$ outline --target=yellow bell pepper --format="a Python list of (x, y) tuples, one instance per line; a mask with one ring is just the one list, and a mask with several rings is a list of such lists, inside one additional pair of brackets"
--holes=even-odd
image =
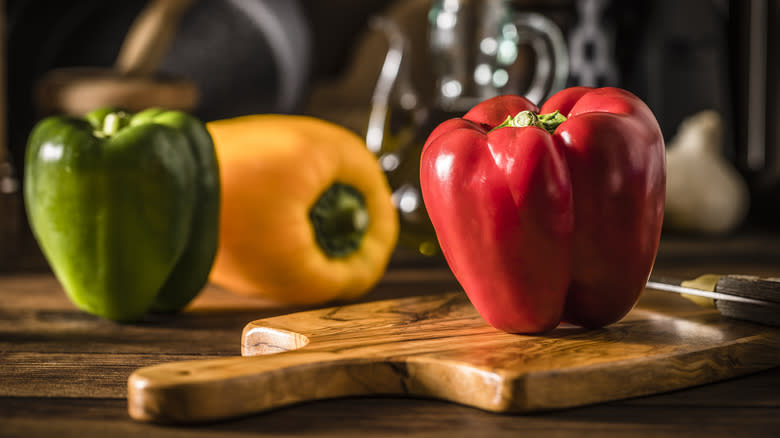
[(213, 138), (220, 167), (222, 198), (218, 251), (209, 279), (215, 284), (240, 294), (267, 298), (281, 304), (319, 304), (334, 300), (350, 300), (365, 294), (377, 283), (384, 273), (398, 238), (399, 226), (397, 213), (391, 201), (391, 189), (374, 156), (359, 137), (343, 127), (312, 117), (268, 114), (246, 116), (207, 123), (207, 127)]

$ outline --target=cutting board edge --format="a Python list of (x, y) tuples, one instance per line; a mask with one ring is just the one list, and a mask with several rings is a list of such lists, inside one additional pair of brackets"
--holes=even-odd
[[(480, 366), (461, 361), (414, 355), (391, 357), (358, 354), (354, 355), (346, 354), (340, 360), (361, 362), (367, 366), (393, 369), (402, 390), (375, 394), (443, 400), (497, 413), (526, 413), (569, 408), (668, 392), (711, 383), (780, 366), (780, 337), (763, 334), (736, 339), (724, 345), (697, 348), (672, 356), (660, 354), (611, 362), (547, 370), (535, 370), (524, 372)], [(629, 378), (632, 374), (640, 376), (640, 382), (627, 385), (613, 385), (614, 381)], [(557, 391), (547, 389), (567, 387), (565, 398)], [(372, 394), (346, 394), (346, 396), (364, 396)]]
[[(520, 406), (514, 406), (507, 411), (519, 413), (562, 409), (659, 394), (700, 386), (763, 371), (780, 366), (780, 334), (772, 336), (759, 335), (736, 339), (725, 345), (693, 350), (673, 356), (655, 355), (602, 364), (596, 364), (561, 370), (548, 370), (535, 372), (532, 378), (527, 375), (515, 381), (524, 385), (525, 399), (536, 402)], [(648, 372), (640, 385), (614, 385), (610, 380), (619, 376), (636, 375), (640, 371)], [(567, 396), (562, 398), (560, 392), (547, 389), (563, 387), (567, 387)], [(571, 389), (579, 387), (581, 396), (572, 400)], [(694, 366), (702, 363), (707, 366), (702, 367)], [(595, 391), (588, 394), (588, 388)]]

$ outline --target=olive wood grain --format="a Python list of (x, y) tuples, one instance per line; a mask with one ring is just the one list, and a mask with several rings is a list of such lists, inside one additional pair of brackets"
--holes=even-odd
[(382, 301), (308, 311), (250, 322), (242, 332), (242, 357), (165, 363), (136, 370), (128, 379), (128, 408), (132, 419), (157, 422), (201, 422), (241, 416), (300, 402), (346, 396), (387, 395), (443, 399), (494, 412), (524, 412), (557, 409), (657, 393), (699, 385), (780, 365), (780, 330), (724, 318), (716, 310), (697, 307), (677, 296), (647, 290), (639, 306), (621, 321), (603, 329), (590, 330), (564, 325), (546, 334), (529, 336), (502, 333), (484, 323), (462, 292)]

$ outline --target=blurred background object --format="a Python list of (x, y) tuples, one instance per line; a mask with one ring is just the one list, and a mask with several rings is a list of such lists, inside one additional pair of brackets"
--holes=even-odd
[(133, 22), (123, 41), (113, 68), (85, 67), (58, 68), (48, 72), (40, 79), (35, 91), (37, 113), (41, 115), (64, 114), (80, 117), (97, 108), (108, 106), (122, 108), (131, 112), (138, 112), (149, 107), (161, 107), (189, 112), (193, 111), (197, 102), (197, 87), (187, 78), (163, 77), (156, 74), (160, 63), (167, 53), (182, 14), (186, 12), (193, 0), (153, 0), (148, 3)]
[(723, 157), (723, 120), (716, 111), (706, 110), (695, 114), (684, 120), (675, 136), (668, 142), (666, 159), (667, 171), (664, 229), (691, 233), (712, 234), (723, 234), (731, 232), (741, 225), (749, 208), (749, 193), (744, 179), (737, 171), (735, 166)]
[[(569, 52), (561, 30), (556, 23), (544, 15), (536, 12), (524, 11), (509, 0), (433, 0), (428, 11), (428, 30), (427, 53), (435, 76), (436, 92), (430, 105), (449, 112), (464, 113), (482, 100), (502, 94), (522, 94), (534, 102), (540, 102), (553, 93), (565, 87), (569, 74)], [(529, 54), (524, 53), (523, 49), (531, 49)]]
[[(780, 142), (775, 78), (778, 67), (778, 0), (640, 0), (622, 3), (615, 0), (330, 0), (326, 2), (314, 0), (192, 0), (181, 15), (167, 50), (157, 63), (157, 74), (191, 80), (199, 95), (193, 113), (205, 121), (251, 113), (304, 113), (337, 122), (364, 136), (382, 162), (397, 192), (397, 202), (411, 208), (409, 218), (419, 217), (425, 242), (431, 236), (415, 185), (417, 156), (422, 141), (436, 123), (462, 110), (447, 102), (447, 93), (456, 98), (481, 97), (500, 92), (526, 93), (539, 89), (532, 97), (539, 100), (563, 85), (618, 86), (628, 89), (647, 102), (656, 115), (668, 142), (679, 130), (683, 120), (702, 111), (714, 111), (722, 121), (722, 142), (719, 154), (739, 171), (750, 192), (750, 212), (734, 231), (780, 231)], [(41, 79), (52, 70), (76, 66), (114, 69), (128, 31), (150, 1), (136, 0), (122, 2), (38, 0), (6, 0), (6, 22), (7, 158), (19, 182), (27, 134), (41, 115), (32, 96)], [(554, 29), (541, 39), (528, 37), (518, 16)], [(566, 58), (545, 57), (557, 49), (544, 46), (559, 33), (567, 52)], [(384, 119), (377, 144), (369, 135), (370, 118)], [(559, 78), (561, 64), (566, 64), (567, 77)], [(544, 82), (543, 87), (534, 87), (535, 79)], [(457, 74), (458, 85), (447, 79)]]
[(569, 35), (572, 70), (572, 82), (584, 86), (597, 87), (606, 84), (619, 84), (619, 74), (615, 57), (615, 44), (614, 27), (606, 21), (605, 10), (609, 4), (609, 0), (581, 0), (576, 3), (579, 20)]
[[(294, 112), (299, 109), (308, 88), (312, 50), (311, 28), (298, 1), (229, 0), (217, 1), (191, 0), (181, 12), (175, 32), (161, 58), (155, 59), (158, 53), (148, 52), (151, 58), (130, 60), (137, 65), (157, 65), (157, 75), (191, 81), (197, 89), (198, 101), (192, 112), (203, 120), (210, 120), (257, 112)], [(27, 134), (41, 116), (33, 98), (37, 86), (51, 71), (76, 67), (111, 69), (121, 66), (118, 59), (129, 31), (145, 8), (154, 6), (154, 2), (143, 0), (108, 2), (97, 0), (66, 2), (55, 0), (8, 0), (8, 82), (9, 118), (11, 151), (18, 171)], [(165, 43), (157, 39), (153, 48), (164, 48)]]
[(306, 109), (309, 113), (336, 121), (364, 135), (369, 149), (376, 153), (394, 191), (394, 199), (402, 224), (400, 242), (424, 255), (438, 254), (436, 237), (427, 215), (418, 182), (420, 152), (429, 133), (440, 123), (448, 118), (460, 116), (478, 102), (502, 94), (521, 94), (538, 103), (566, 86), (569, 78), (569, 55), (563, 31), (557, 23), (532, 5), (504, 0), (406, 0), (395, 2), (372, 21), (357, 46), (344, 74), (325, 83), (315, 85)]
[[(20, 183), (8, 145), (8, 118), (7, 89), (5, 85), (7, 81), (7, 48), (6, 37), (0, 40), (0, 126), (0, 272), (16, 268), (23, 264), (20, 248), (23, 241), (31, 241), (24, 217)], [(6, 5), (5, 0), (0, 0), (0, 35), (7, 35)]]
[(780, 102), (780, 88), (776, 79), (780, 73), (780, 3), (776, 0), (752, 0), (748, 2), (733, 2), (732, 32), (729, 42), (732, 49), (731, 70), (736, 116), (734, 122), (736, 128), (734, 161), (748, 180), (751, 190), (752, 203), (751, 218), (754, 223), (776, 230), (780, 228)]
[[(6, 90), (4, 86), (0, 88), (0, 272), (5, 266), (10, 266), (11, 262), (17, 255), (17, 250), (23, 229), (20, 225), (23, 219), (22, 212), (22, 204), (19, 184), (15, 174), (7, 143), (7, 119)], [(0, 42), (0, 84), (6, 84), (6, 42), (4, 37)], [(0, 0), (0, 35), (6, 35), (5, 8), (5, 2)]]

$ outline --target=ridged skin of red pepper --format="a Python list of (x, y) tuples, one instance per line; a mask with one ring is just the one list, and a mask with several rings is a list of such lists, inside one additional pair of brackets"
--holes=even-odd
[[(432, 132), (422, 151), (420, 177), (424, 201), (448, 264), (481, 316), (499, 330), (516, 333), (536, 333), (550, 331), (562, 321), (593, 329), (618, 321), (632, 308), (643, 289), (655, 259), (660, 236), (665, 188), (664, 142), (658, 123), (646, 104), (629, 92), (614, 88), (595, 89), (576, 87), (558, 92), (539, 109), (529, 101), (519, 96), (502, 96), (482, 102), (462, 117), (444, 122)], [(568, 117), (553, 133), (534, 127), (492, 129), (524, 109), (545, 114), (557, 110)]]
[(496, 328), (509, 332), (542, 332), (554, 328), (560, 321), (564, 307), (570, 272), (573, 213), (570, 179), (561, 150), (548, 133), (536, 127), (490, 129), (499, 124), (509, 115), (525, 110), (538, 111), (534, 104), (522, 98), (506, 98), (477, 106), (462, 119), (453, 119), (441, 125), (431, 134), (422, 154), (421, 183), (425, 204), (436, 231), (444, 255), (456, 277), (483, 318)]
[(569, 288), (564, 318), (568, 322), (587, 327), (598, 327), (618, 321), (633, 307), (645, 285), (657, 253), (663, 218), (665, 194), (665, 155), (663, 135), (654, 115), (640, 99), (627, 91), (615, 88), (590, 89), (580, 87), (559, 92), (542, 106), (542, 113), (558, 110), (569, 118), (555, 130), (554, 139), (564, 150), (572, 180), (575, 223), (573, 247), (572, 283)]

